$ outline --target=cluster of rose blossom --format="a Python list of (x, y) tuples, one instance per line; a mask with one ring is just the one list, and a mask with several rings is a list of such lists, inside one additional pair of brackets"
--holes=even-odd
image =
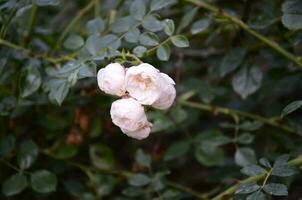
[(166, 74), (162, 73), (157, 69), (151, 65), (146, 63), (143, 63), (137, 66), (133, 66), (129, 68), (125, 68), (118, 63), (112, 63), (98, 71), (97, 78), (99, 88), (107, 94), (118, 96), (122, 98), (113, 102), (111, 108), (110, 112), (113, 123), (121, 128), (122, 132), (131, 137), (138, 139), (143, 139), (149, 136), (153, 124), (149, 122), (146, 115), (145, 110), (143, 105), (148, 105), (158, 109), (165, 110), (169, 108), (173, 103), (176, 95), (175, 86), (174, 88), (175, 82)]

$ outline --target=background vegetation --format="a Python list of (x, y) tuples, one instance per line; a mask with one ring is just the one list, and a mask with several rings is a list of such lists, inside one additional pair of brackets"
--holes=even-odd
[[(299, 199), (302, 195), (302, 177), (299, 169), (302, 164), (301, 150), (302, 120), (301, 115), (302, 63), (302, 2), (297, 0), (92, 0), (0, 0), (0, 113), (1, 117), (0, 144), (0, 178), (1, 190), (0, 199), (77, 199), (86, 200), (109, 199), (119, 200), (134, 199), (245, 199), (252, 200), (275, 199)], [(174, 106), (165, 112), (149, 109), (149, 119), (154, 125), (150, 138), (140, 141), (126, 137), (111, 121), (109, 111), (113, 98), (99, 91), (96, 82), (96, 71), (111, 62), (119, 62), (127, 66), (148, 62), (173, 77), (177, 85), (178, 96)]]

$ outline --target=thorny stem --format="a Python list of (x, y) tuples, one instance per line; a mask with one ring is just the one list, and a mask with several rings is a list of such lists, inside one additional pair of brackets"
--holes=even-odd
[(181, 98), (179, 98), (179, 102), (180, 104), (185, 106), (202, 110), (215, 113), (216, 114), (222, 114), (232, 116), (237, 115), (239, 116), (248, 118), (259, 121), (263, 123), (283, 130), (284, 131), (291, 133), (298, 134), (295, 130), (288, 126), (284, 125), (281, 124), (274, 120), (266, 118), (262, 116), (243, 111), (224, 107), (210, 105), (197, 102), (190, 101), (186, 100), (195, 94), (195, 92), (189, 92), (186, 94)]
[(241, 20), (234, 16), (229, 14), (224, 11), (221, 10), (217, 7), (206, 2), (202, 0), (184, 0), (191, 3), (199, 7), (205, 8), (205, 9), (210, 11), (218, 15), (227, 19), (237, 25), (241, 28), (255, 37), (282, 55), (289, 60), (290, 60), (294, 63), (301, 68), (302, 68), (302, 60), (297, 57), (283, 48), (277, 43), (276, 42), (271, 40), (266, 37), (255, 31), (246, 24)]

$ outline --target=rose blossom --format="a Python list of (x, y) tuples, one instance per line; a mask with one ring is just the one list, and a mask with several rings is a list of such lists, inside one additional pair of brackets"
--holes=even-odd
[(160, 73), (165, 82), (161, 90), (161, 94), (159, 98), (156, 102), (152, 104), (153, 107), (159, 109), (164, 110), (168, 109), (172, 105), (174, 101), (176, 96), (176, 92), (175, 87), (174, 88), (175, 83), (172, 78), (171, 78), (167, 75), (163, 73)]
[(112, 63), (103, 68), (98, 71), (97, 78), (98, 85), (101, 90), (108, 94), (119, 96), (120, 96), (124, 95), (126, 91), (125, 88), (125, 68), (121, 65), (118, 63)]
[(148, 122), (146, 114), (142, 105), (134, 99), (132, 98), (128, 98), (126, 99), (120, 99), (113, 102), (111, 108), (110, 112), (113, 123), (121, 128), (122, 132), (123, 132), (130, 137), (132, 137), (138, 139), (143, 139), (147, 137), (148, 137), (149, 133), (150, 133), (152, 124)]

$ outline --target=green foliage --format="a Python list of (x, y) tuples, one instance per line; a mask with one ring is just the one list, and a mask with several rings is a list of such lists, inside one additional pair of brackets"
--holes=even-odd
[[(26, 1), (0, 0), (0, 174), (1, 186), (0, 199), (74, 199), (85, 200), (108, 199), (118, 200), (141, 199), (167, 200), (198, 199), (234, 199), (263, 200), (279, 198), (292, 199), (302, 195), (298, 187), (301, 183), (301, 137), (302, 133), (301, 116), (302, 96), (301, 55), (302, 45), (301, 0), (267, 1), (150, 0), (88, 0), (78, 1), (56, 0), (30, 0)], [(176, 82), (177, 96), (174, 104), (169, 110), (159, 111), (147, 106), (149, 120), (153, 125), (149, 138), (139, 141), (129, 138), (113, 125), (110, 116), (110, 105), (117, 98), (103, 94), (97, 86), (97, 71), (112, 62), (118, 62), (128, 68), (146, 61), (171, 77)]]

